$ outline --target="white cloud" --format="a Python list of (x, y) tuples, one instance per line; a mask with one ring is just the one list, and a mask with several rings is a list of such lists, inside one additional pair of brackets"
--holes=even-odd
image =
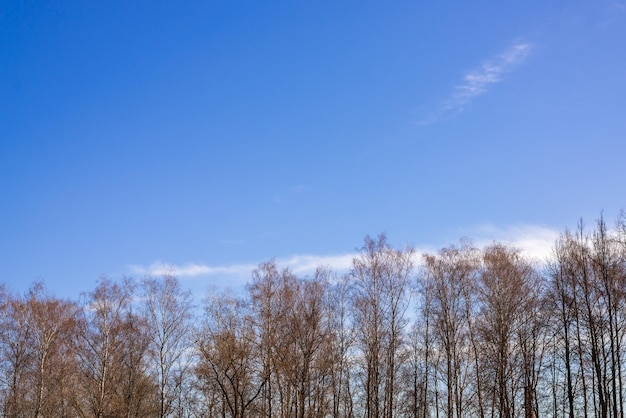
[[(148, 266), (134, 265), (128, 266), (132, 274), (159, 276), (170, 274), (182, 278), (190, 278), (202, 276), (229, 276), (229, 277), (249, 279), (252, 271), (258, 267), (258, 263), (222, 265), (211, 265), (198, 263), (172, 264), (161, 261), (157, 261)], [(277, 258), (275, 261), (279, 268), (289, 268), (293, 273), (304, 275), (313, 274), (318, 267), (324, 266), (338, 272), (343, 272), (348, 270), (352, 264), (352, 260), (357, 254), (348, 254), (320, 255), (295, 255), (285, 258)]]
[(134, 274), (158, 276), (168, 274), (174, 275), (180, 278), (187, 277), (222, 275), (237, 275), (248, 274), (257, 266), (252, 264), (237, 264), (222, 266), (212, 266), (204, 264), (190, 263), (179, 265), (166, 263), (161, 261), (157, 261), (148, 266), (131, 265), (130, 269)]
[(283, 259), (277, 259), (277, 264), (282, 267), (287, 267), (293, 272), (297, 274), (308, 274), (312, 273), (320, 266), (324, 266), (339, 272), (347, 271), (352, 265), (352, 260), (358, 254), (354, 253), (345, 253), (347, 254), (329, 255), (296, 255)]
[[(536, 225), (519, 225), (507, 227), (498, 227), (488, 224), (460, 231), (471, 239), (477, 247), (481, 248), (496, 242), (506, 243), (520, 249), (523, 254), (539, 262), (543, 262), (550, 257), (555, 241), (559, 238), (560, 231)], [(252, 271), (258, 267), (258, 263), (244, 263), (224, 265), (211, 265), (199, 263), (171, 264), (158, 261), (147, 266), (133, 265), (128, 267), (133, 274), (159, 276), (167, 274), (171, 274), (180, 278), (213, 277), (231, 283), (245, 284), (250, 280)], [(293, 273), (303, 276), (313, 274), (318, 267), (324, 266), (338, 273), (345, 273), (351, 268), (353, 259), (358, 256), (357, 252), (323, 255), (304, 254), (274, 259), (279, 268), (289, 268)], [(414, 262), (418, 265), (422, 260), (422, 254), (437, 252), (433, 246), (422, 246), (415, 249)]]
[(484, 225), (473, 229), (473, 233), (475, 237), (474, 241), (477, 246), (483, 247), (497, 241), (509, 244), (521, 250), (523, 254), (539, 262), (547, 260), (552, 254), (553, 247), (561, 232), (550, 228), (534, 225), (519, 225), (502, 228), (496, 227), (492, 225)]
[(500, 54), (483, 63), (481, 67), (464, 75), (463, 82), (455, 87), (453, 92), (434, 113), (427, 118), (418, 123), (421, 124), (429, 124), (447, 119), (465, 110), (471, 101), (478, 96), (486, 92), (490, 86), (501, 81), (505, 75), (512, 71), (527, 59), (532, 49), (532, 44), (527, 42), (516, 43)]

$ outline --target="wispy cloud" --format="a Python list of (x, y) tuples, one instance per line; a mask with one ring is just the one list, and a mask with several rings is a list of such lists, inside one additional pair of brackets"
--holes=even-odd
[(352, 265), (352, 260), (358, 254), (354, 253), (344, 253), (346, 254), (328, 255), (296, 255), (283, 259), (278, 259), (277, 262), (280, 266), (288, 268), (295, 273), (300, 274), (309, 274), (315, 271), (318, 267), (323, 266), (341, 272), (347, 271)]
[[(176, 276), (180, 278), (191, 278), (203, 276), (219, 276), (242, 277), (249, 278), (252, 271), (258, 267), (258, 263), (248, 263), (224, 265), (211, 265), (199, 263), (172, 264), (161, 261), (157, 261), (147, 266), (135, 265), (128, 266), (131, 273), (137, 275), (146, 275), (159, 276), (168, 274)], [(357, 255), (354, 253), (347, 253), (343, 254), (323, 255), (294, 255), (284, 258), (276, 258), (276, 264), (281, 268), (289, 268), (293, 273), (306, 275), (314, 273), (318, 267), (323, 266), (338, 272), (343, 272), (348, 270), (352, 264), (352, 259)]]
[(533, 47), (531, 43), (527, 42), (517, 42), (502, 53), (484, 62), (479, 69), (466, 73), (463, 77), (463, 82), (455, 86), (453, 91), (447, 99), (443, 101), (439, 108), (428, 117), (417, 123), (424, 125), (437, 122), (448, 119), (465, 110), (472, 100), (486, 92), (492, 85), (502, 81), (505, 76), (524, 62), (528, 58)]
[(304, 192), (307, 188), (306, 186), (302, 185), (297, 185), (289, 188), (289, 191), (292, 193), (300, 193)]
[(148, 266), (134, 265), (129, 266), (130, 271), (134, 274), (159, 276), (169, 274), (182, 278), (187, 278), (201, 276), (230, 275), (239, 275), (248, 274), (257, 266), (253, 264), (236, 264), (221, 266), (212, 266), (204, 264), (191, 263), (181, 264), (172, 264), (161, 261), (157, 261)]
[(297, 195), (303, 193), (309, 189), (307, 186), (301, 185), (296, 185), (287, 188), (283, 188), (272, 195), (272, 201), (277, 204), (282, 204), (287, 203), (293, 199)]
[(626, 12), (626, 3), (618, 1), (613, 1), (611, 4), (613, 8), (614, 9), (619, 11), (620, 12)]
[(482, 225), (469, 231), (475, 238), (474, 242), (478, 247), (483, 247), (494, 242), (503, 242), (511, 245), (521, 250), (523, 254), (538, 262), (542, 262), (548, 259), (552, 254), (553, 247), (561, 232), (557, 230), (541, 226), (533, 225), (518, 225), (501, 228), (491, 225)]
[[(550, 257), (555, 242), (559, 236), (560, 232), (556, 230), (536, 225), (519, 225), (507, 227), (498, 227), (488, 224), (459, 231), (464, 235), (469, 236), (477, 247), (481, 248), (496, 242), (503, 242), (520, 249), (522, 253), (538, 262), (542, 262)], [(174, 275), (182, 279), (201, 277), (211, 277), (231, 284), (238, 283), (242, 285), (250, 280), (252, 271), (258, 267), (258, 263), (245, 263), (222, 265), (212, 265), (200, 263), (172, 264), (158, 261), (147, 266), (135, 265), (128, 266), (133, 275), (144, 275), (161, 276), (167, 274)], [(312, 275), (320, 265), (326, 267), (340, 274), (348, 272), (352, 265), (353, 259), (359, 255), (355, 252), (347, 253), (320, 255), (307, 254), (295, 255), (275, 259), (279, 268), (289, 268), (293, 273), (303, 276)], [(432, 253), (437, 250), (431, 246), (421, 246), (415, 249), (414, 263), (421, 264), (423, 253)]]

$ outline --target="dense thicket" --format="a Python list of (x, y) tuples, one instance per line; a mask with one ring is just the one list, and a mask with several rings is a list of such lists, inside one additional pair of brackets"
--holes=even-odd
[(480, 250), (466, 240), (433, 253), (417, 256), (412, 248), (394, 249), (383, 235), (366, 239), (348, 274), (342, 275), (321, 266), (312, 277), (300, 277), (270, 261), (258, 266), (243, 294), (213, 293), (204, 300), (202, 313), (192, 308), (191, 297), (174, 276), (144, 278), (140, 281), (100, 279), (95, 289), (76, 302), (56, 298), (38, 282), (23, 296), (0, 290), (0, 406), (3, 417), (383, 417), (572, 417), (623, 418), (626, 341), (626, 223), (623, 215), (610, 230), (602, 219), (587, 233), (582, 225), (561, 235), (547, 264), (525, 258), (518, 249), (497, 242)]

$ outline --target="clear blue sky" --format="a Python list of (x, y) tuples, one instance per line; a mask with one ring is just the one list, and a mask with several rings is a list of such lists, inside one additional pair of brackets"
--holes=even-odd
[(189, 286), (199, 289), (210, 283), (225, 283), (232, 271), (272, 258), (300, 260), (301, 255), (329, 257), (353, 252), (365, 235), (386, 231), (392, 244), (438, 248), (468, 234), (494, 238), (574, 227), (581, 215), (591, 224), (602, 209), (611, 220), (626, 204), (626, 1), (526, 1), (522, 2), (218, 1), (53, 2), (0, 0), (0, 281), (21, 292), (35, 279), (43, 279), (55, 294), (73, 296), (93, 288), (99, 274), (138, 276), (159, 263), (175, 265)]

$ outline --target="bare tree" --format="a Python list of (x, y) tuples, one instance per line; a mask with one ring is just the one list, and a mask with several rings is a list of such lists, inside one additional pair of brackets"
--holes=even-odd
[(65, 383), (69, 376), (71, 364), (71, 358), (68, 354), (66, 342), (71, 339), (75, 330), (75, 318), (77, 307), (72, 303), (54, 298), (46, 292), (42, 283), (35, 283), (28, 292), (26, 302), (31, 324), (32, 336), (31, 346), (33, 357), (32, 369), (30, 375), (30, 397), (32, 401), (29, 409), (34, 417), (48, 416), (55, 414), (60, 416), (68, 414)]
[(610, 406), (610, 415), (615, 418), (624, 416), (623, 407), (621, 360), (621, 347), (623, 336), (622, 326), (618, 320), (624, 303), (624, 287), (625, 287), (623, 250), (620, 246), (619, 239), (609, 231), (603, 217), (600, 218), (592, 238), (591, 262), (595, 278), (599, 288), (599, 292), (602, 302), (605, 320), (608, 343), (605, 343), (603, 356), (608, 367), (605, 387), (609, 395), (607, 399)]
[(200, 355), (195, 372), (205, 388), (215, 388), (222, 401), (222, 415), (235, 418), (244, 418), (251, 415), (251, 411), (267, 380), (263, 372), (263, 365), (259, 357), (259, 340), (254, 328), (252, 319), (244, 301), (229, 294), (219, 294), (207, 299), (205, 303), (205, 322), (196, 345)]
[[(556, 385), (557, 357), (562, 356), (563, 368), (565, 374), (568, 410), (567, 415), (571, 418), (575, 417), (574, 377), (576, 373), (572, 351), (575, 343), (575, 329), (580, 336), (580, 323), (577, 296), (578, 292), (576, 276), (577, 266), (575, 254), (576, 250), (576, 242), (567, 231), (555, 245), (553, 261), (548, 267), (548, 271), (551, 281), (551, 287), (549, 295), (549, 300), (552, 306), (551, 310), (554, 314), (554, 335), (560, 337), (563, 352), (561, 354), (561, 347), (554, 346), (553, 351), (553, 367), (554, 379), (552, 383), (554, 389)], [(553, 414), (557, 414), (558, 403), (555, 398)], [(583, 374), (582, 383), (586, 383)], [(582, 350), (578, 351), (582, 357)], [(587, 411), (586, 402), (584, 411)]]
[(262, 264), (253, 274), (253, 282), (248, 288), (250, 296), (253, 323), (260, 342), (259, 356), (262, 360), (265, 381), (261, 393), (260, 414), (264, 416), (297, 417), (313, 417), (324, 416), (332, 411), (333, 406), (340, 408), (333, 401), (337, 388), (337, 370), (333, 368), (333, 356), (338, 355), (331, 328), (334, 318), (328, 294), (327, 272), (323, 269), (318, 270), (313, 278), (299, 278), (286, 269), (279, 272), (274, 261)]
[(169, 415), (172, 411), (172, 405), (176, 397), (176, 393), (183, 381), (182, 375), (186, 373), (189, 366), (189, 350), (191, 346), (192, 327), (191, 322), (191, 294), (187, 291), (183, 291), (176, 277), (167, 274), (160, 278), (147, 277), (142, 281), (143, 293), (143, 313), (148, 326), (149, 352), (153, 371), (156, 373), (158, 385), (158, 416), (162, 418)]
[(568, 415), (572, 417), (581, 414), (602, 417), (621, 417), (623, 413), (622, 366), (624, 330), (623, 324), (624, 314), (625, 260), (623, 242), (620, 238), (620, 224), (615, 231), (610, 231), (601, 217), (593, 234), (585, 234), (581, 220), (575, 235), (567, 232), (559, 239), (555, 250), (556, 258), (550, 271), (552, 284), (551, 301), (559, 315), (556, 332), (563, 335), (561, 347), (557, 347), (554, 355), (561, 356), (564, 370), (565, 394)]
[[(275, 354), (283, 343), (279, 341), (278, 334), (282, 324), (281, 320), (285, 318), (284, 295), (281, 291), (283, 281), (289, 278), (289, 274), (280, 274), (274, 260), (260, 265), (252, 274), (252, 282), (248, 287), (254, 319), (254, 324), (260, 339), (260, 357), (263, 363), (263, 375), (267, 382), (263, 388), (262, 395), (261, 416), (271, 418), (276, 415), (275, 392), (280, 393), (280, 384), (276, 380), (275, 365), (277, 361)], [(282, 412), (279, 407), (278, 414)]]
[(0, 341), (3, 376), (1, 383), (3, 396), (3, 413), (8, 416), (31, 416), (35, 417), (48, 416), (53, 412), (58, 416), (68, 416), (67, 383), (69, 379), (71, 356), (67, 355), (68, 347), (66, 343), (73, 331), (75, 305), (67, 301), (59, 300), (48, 294), (42, 283), (36, 281), (23, 298), (6, 294), (4, 288), (0, 289), (1, 305)]
[(327, 399), (331, 389), (330, 378), (332, 366), (329, 360), (331, 332), (329, 326), (330, 311), (327, 301), (328, 284), (325, 271), (318, 269), (314, 278), (296, 279), (293, 291), (294, 295), (293, 304), (289, 306), (287, 320), (292, 326), (288, 328), (293, 340), (293, 344), (291, 348), (291, 384), (295, 393), (293, 414), (299, 418), (307, 416), (324, 416), (328, 411)]
[(100, 278), (95, 288), (76, 302), (56, 298), (37, 282), (24, 295), (13, 295), (0, 284), (0, 415), (10, 417), (157, 417), (378, 418), (536, 417), (543, 415), (569, 417), (624, 418), (626, 311), (626, 216), (623, 212), (612, 230), (601, 217), (589, 234), (580, 223), (574, 234), (566, 230), (558, 241), (543, 278), (537, 273), (537, 265), (513, 247), (496, 243), (480, 250), (467, 241), (424, 256), (417, 282), (413, 280), (413, 249), (393, 249), (384, 235), (366, 239), (348, 274), (342, 277), (322, 267), (311, 277), (300, 277), (288, 269), (279, 269), (273, 260), (259, 265), (243, 295), (217, 294), (205, 301), (202, 327), (194, 333), (191, 296), (172, 275), (142, 280), (139, 295), (133, 280)]
[[(476, 340), (472, 324), (475, 308), (473, 308), (475, 289), (474, 283), (478, 269), (477, 251), (467, 240), (459, 246), (452, 246), (442, 249), (435, 255), (424, 255), (425, 267), (422, 282), (428, 305), (424, 314), (433, 321), (433, 333), (443, 358), (442, 378), (445, 383), (445, 398), (446, 402), (444, 410), (447, 417), (460, 417), (466, 413), (472, 394), (468, 393), (470, 381), (476, 379), (476, 385), (480, 387), (481, 377), (478, 372)], [(479, 392), (479, 410), (483, 410)], [(469, 377), (473, 366), (475, 375)], [(475, 361), (471, 361), (473, 354)]]
[[(351, 298), (351, 285), (348, 275), (335, 280), (329, 292), (329, 303), (331, 312), (329, 328), (332, 334), (330, 341), (330, 351), (329, 356), (332, 360), (332, 370), (331, 374), (333, 398), (332, 415), (339, 418), (354, 418), (354, 404), (352, 384), (352, 373), (354, 366), (354, 359), (355, 337), (356, 331), (353, 327), (349, 303)], [(327, 270), (325, 274), (331, 274)]]
[(525, 286), (527, 293), (523, 296), (524, 304), (520, 313), (519, 321), (514, 338), (517, 342), (520, 355), (522, 379), (524, 418), (537, 418), (539, 414), (539, 407), (537, 393), (538, 384), (543, 370), (545, 354), (549, 336), (548, 329), (548, 311), (546, 305), (545, 283), (536, 271), (532, 271), (527, 278), (527, 282)]
[(79, 322), (79, 329), (74, 340), (73, 349), (78, 359), (80, 369), (79, 382), (74, 393), (73, 405), (79, 415), (85, 417), (89, 416), (98, 418), (114, 415), (120, 415), (120, 405), (116, 390), (122, 378), (121, 362), (120, 362), (125, 336), (122, 332), (125, 317), (132, 300), (133, 287), (131, 280), (126, 280), (120, 285), (105, 277), (100, 279), (96, 289), (86, 296)]
[(396, 381), (398, 374), (398, 360), (403, 348), (405, 329), (407, 323), (405, 315), (409, 305), (411, 277), (413, 266), (413, 250), (409, 248), (402, 250), (394, 250), (387, 244), (386, 235), (382, 234), (375, 240), (367, 236), (359, 256), (353, 260), (352, 276), (354, 281), (354, 300), (353, 304), (355, 323), (358, 330), (358, 339), (364, 359), (363, 369), (364, 375), (364, 408), (366, 417), (392, 417), (395, 412)]
[(34, 363), (32, 348), (33, 331), (26, 302), (21, 298), (17, 298), (7, 293), (3, 286), (2, 291), (2, 317), (1, 332), (2, 364), (3, 371), (2, 375), (3, 397), (3, 416), (19, 416), (19, 412), (26, 409), (26, 403), (25, 390), (28, 366)]
[[(534, 313), (526, 311), (536, 305), (537, 274), (530, 263), (521, 256), (518, 250), (499, 244), (495, 244), (484, 249), (483, 260), (484, 266), (480, 279), (481, 285), (480, 296), (482, 307), (482, 323), (480, 327), (485, 347), (491, 361), (486, 365), (494, 377), (491, 383), (492, 406), (500, 417), (507, 418), (514, 417), (516, 408), (515, 403), (519, 380), (523, 382), (528, 405), (527, 416), (531, 416), (536, 413), (534, 406), (534, 396), (536, 363), (531, 352), (520, 353), (520, 335), (530, 338), (533, 326), (524, 330), (524, 320)], [(524, 340), (521, 347), (529, 349), (530, 340)], [(525, 375), (521, 380), (515, 372), (521, 369)], [(521, 353), (526, 356), (527, 363), (520, 361)]]
[(121, 416), (128, 418), (135, 417), (147, 417), (154, 416), (157, 412), (157, 386), (149, 367), (149, 341), (148, 326), (144, 318), (133, 311), (132, 304), (125, 313), (120, 329), (122, 341), (116, 358), (120, 367), (120, 377), (115, 389), (119, 406), (118, 410)]

